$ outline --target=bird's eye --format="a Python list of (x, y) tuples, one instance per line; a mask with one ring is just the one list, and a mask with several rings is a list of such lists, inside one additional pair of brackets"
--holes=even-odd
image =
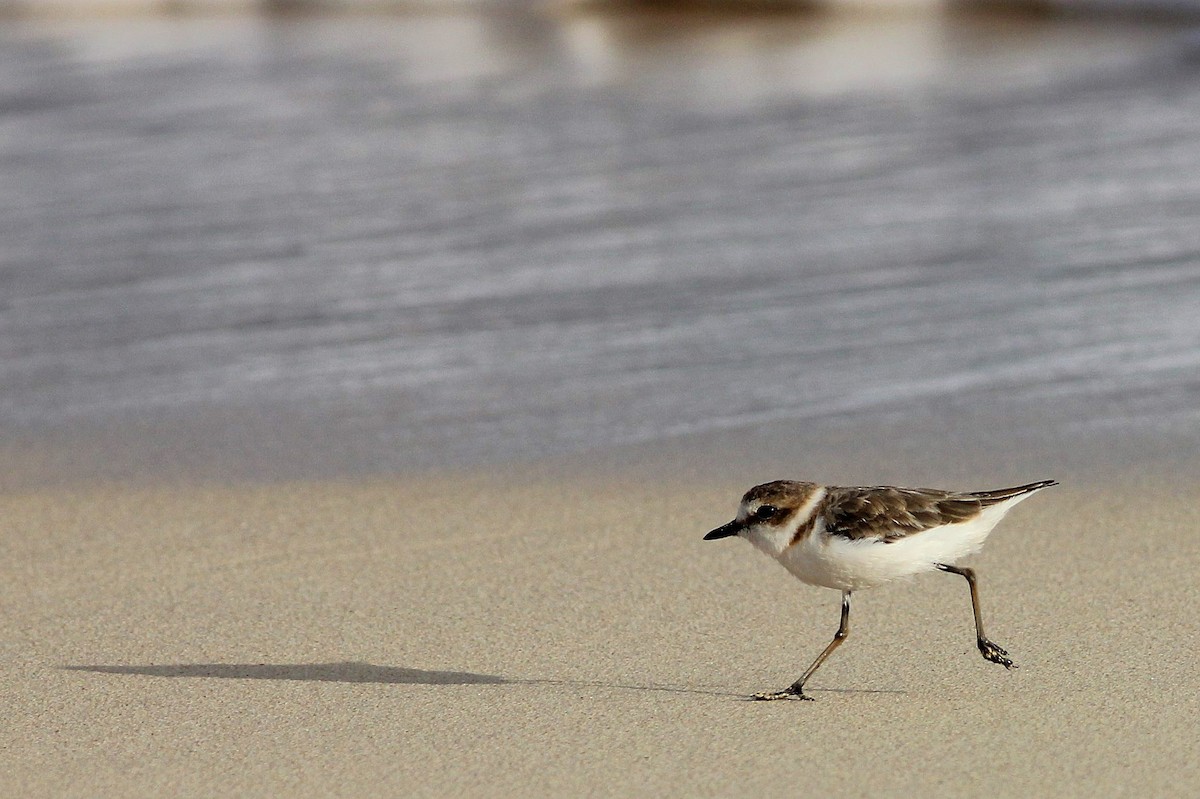
[(757, 519), (764, 520), (770, 519), (774, 517), (779, 513), (779, 509), (772, 505), (761, 505), (754, 514)]

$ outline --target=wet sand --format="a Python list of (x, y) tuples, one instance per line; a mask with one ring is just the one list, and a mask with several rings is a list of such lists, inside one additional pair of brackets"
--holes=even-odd
[[(250, 477), (289, 462), (297, 479), (535, 458), (788, 419), (806, 423), (871, 411), (913, 413), (944, 399), (1034, 418), (1055, 413), (1122, 422), (1135, 415), (1197, 417), (1195, 377), (1200, 361), (1199, 193), (1200, 121), (1196, 43), (1182, 26), (963, 16), (451, 13), (394, 17), (116, 21), (0, 27), (0, 446), (26, 439), (40, 458), (49, 442), (67, 454), (53, 471), (77, 473), (78, 448), (95, 442), (108, 479), (200, 461)], [(132, 464), (128, 441), (165, 441), (160, 457)], [(320, 458), (293, 458), (310, 435), (327, 441)]]

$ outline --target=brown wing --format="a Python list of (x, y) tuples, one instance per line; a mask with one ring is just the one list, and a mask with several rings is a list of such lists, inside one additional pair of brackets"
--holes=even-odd
[(931, 489), (909, 489), (886, 486), (874, 487), (829, 487), (821, 512), (827, 533), (854, 540), (871, 539), (892, 542), (935, 527), (969, 520), (978, 514), (984, 505), (992, 503), (978, 496)]

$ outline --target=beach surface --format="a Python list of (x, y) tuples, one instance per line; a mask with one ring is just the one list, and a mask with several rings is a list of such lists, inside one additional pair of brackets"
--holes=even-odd
[[(8, 544), (0, 566), (3, 666), (0, 670), (0, 793), (25, 796), (264, 795), (797, 795), (1191, 795), (1200, 777), (1195, 608), (1200, 599), (1193, 474), (1165, 457), (1157, 468), (1097, 465), (1094, 452), (1038, 459), (1034, 447), (990, 448), (995, 456), (975, 466), (906, 448), (879, 426), (875, 458), (845, 454), (845, 441), (784, 432), (676, 444), (667, 450), (482, 471), (462, 470), (356, 481), (107, 485), (8, 492), (0, 500)], [(701, 542), (702, 533), (726, 520), (749, 481), (814, 475), (821, 460), (829, 477), (905, 473), (919, 480), (977, 471), (968, 489), (1055, 476), (1064, 484), (1013, 511), (976, 558), (988, 631), (1020, 664), (1010, 673), (977, 656), (964, 581), (939, 573), (857, 594), (849, 639), (811, 682), (813, 702), (750, 703), (749, 693), (788, 685), (827, 642), (837, 625), (837, 593), (802, 585), (741, 541)], [(780, 473), (788, 449), (795, 469)]]
[[(1195, 796), (1200, 781), (1199, 538), (1200, 308), (1200, 48), (1187, 24), (1027, 17), (605, 11), (487, 11), (375, 16), (12, 22), (0, 29), (0, 796), (30, 797), (261, 796)], [(1056, 478), (1061, 484), (1014, 509), (975, 558), (988, 632), (1021, 667), (1011, 673), (978, 657), (964, 580), (940, 573), (856, 594), (849, 640), (812, 679), (813, 702), (750, 703), (751, 693), (788, 686), (829, 641), (838, 623), (838, 594), (802, 585), (742, 541), (702, 542), (751, 485), (777, 478), (980, 490)]]

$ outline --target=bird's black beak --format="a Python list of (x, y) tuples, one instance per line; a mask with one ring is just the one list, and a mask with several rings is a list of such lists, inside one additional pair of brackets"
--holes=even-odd
[(742, 522), (735, 520), (711, 531), (705, 535), (703, 540), (714, 540), (738, 535), (743, 528)]

